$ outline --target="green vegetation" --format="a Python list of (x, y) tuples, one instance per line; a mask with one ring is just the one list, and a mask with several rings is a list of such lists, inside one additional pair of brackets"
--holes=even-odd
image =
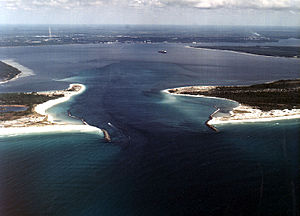
[(3, 93), (1, 94), (0, 95), (0, 105), (23, 105), (27, 107), (28, 107), (28, 109), (24, 111), (20, 111), (16, 112), (12, 111), (13, 112), (4, 112), (0, 113), (0, 120), (13, 120), (28, 115), (32, 114), (35, 112), (33, 110), (35, 105), (43, 103), (49, 100), (55, 99), (63, 96), (63, 94), (61, 95), (47, 96), (49, 95), (40, 95), (36, 93)]
[(220, 50), (227, 50), (239, 52), (254, 54), (261, 55), (269, 56), (288, 57), (293, 57), (300, 58), (300, 47), (290, 47), (272, 46), (192, 46), (195, 48), (215, 49)]
[(19, 74), (22, 72), (17, 69), (1, 61), (0, 62), (0, 81), (7, 81), (13, 78)]
[(268, 111), (274, 109), (300, 109), (300, 79), (293, 80), (282, 80), (269, 83), (260, 84), (248, 86), (222, 86), (212, 89), (204, 91), (196, 88), (188, 87), (180, 89), (172, 89), (168, 91), (171, 93), (185, 94), (196, 95), (201, 95), (217, 97), (230, 99), (246, 105), (258, 108), (264, 111)]

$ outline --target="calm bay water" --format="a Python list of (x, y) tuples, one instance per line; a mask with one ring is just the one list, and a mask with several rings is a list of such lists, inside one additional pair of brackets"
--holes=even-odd
[[(108, 130), (113, 139), (113, 143), (105, 143), (102, 137), (96, 135), (73, 133), (45, 134), (29, 136), (0, 137), (0, 215), (259, 215), (297, 215), (299, 196), (299, 120), (295, 120), (220, 126), (220, 133), (215, 133), (203, 124), (216, 107), (228, 109), (237, 105), (228, 101), (203, 98), (176, 97), (162, 93), (162, 89), (188, 85), (236, 85), (258, 83), (266, 81), (299, 77), (300, 60), (294, 59), (253, 56), (215, 51), (208, 51), (186, 48), (182, 45), (168, 44), (114, 44), (110, 45), (82, 45), (0, 48), (0, 59), (11, 59), (33, 70), (35, 74), (0, 86), (0, 92), (49, 90), (66, 88), (68, 84), (77, 82), (87, 85), (87, 91), (66, 103), (55, 107), (50, 110), (57, 118), (67, 119), (66, 110), (70, 109), (73, 114), (84, 118), (88, 123)], [(168, 49), (168, 55), (157, 54), (158, 49)]]

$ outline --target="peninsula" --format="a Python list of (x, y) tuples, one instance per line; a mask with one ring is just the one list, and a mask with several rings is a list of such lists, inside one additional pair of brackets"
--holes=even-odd
[(178, 95), (206, 97), (213, 97), (234, 100), (241, 104), (232, 110), (227, 116), (217, 116), (215, 112), (207, 123), (212, 125), (226, 123), (250, 122), (263, 121), (268, 121), (293, 118), (300, 118), (300, 79), (295, 79), (293, 80), (282, 80), (261, 84), (246, 86), (195, 86), (167, 89), (166, 92), (171, 94)]
[[(100, 134), (103, 134), (102, 130), (96, 127), (89, 125), (81, 119), (83, 122), (71, 123), (55, 121), (49, 113), (45, 112), (51, 107), (69, 100), (73, 96), (80, 94), (85, 90), (85, 86), (81, 84), (71, 84), (68, 89), (63, 90), (39, 92), (0, 93), (0, 136), (25, 134), (55, 132), (88, 132)], [(29, 69), (11, 60), (0, 61), (0, 84), (16, 79), (21, 75), (33, 75), (33, 72)]]
[(81, 84), (71, 84), (68, 89), (63, 90), (40, 92), (18, 93), (6, 93), (0, 94), (0, 134), (2, 135), (31, 133), (52, 132), (70, 132), (74, 131), (87, 132), (94, 132), (102, 134), (101, 129), (80, 122), (72, 124), (68, 123), (55, 121), (51, 115), (46, 112), (46, 110), (53, 106), (68, 100), (73, 96), (81, 93), (85, 90), (85, 86)]
[(11, 65), (4, 63), (6, 62), (0, 61), (0, 84), (3, 83), (7, 82), (8, 81), (18, 77), (21, 73), (21, 71), (20, 70), (16, 68), (11, 66)]
[(191, 46), (192, 48), (207, 49), (216, 50), (220, 50), (236, 52), (250, 54), (267, 56), (282, 57), (296, 58), (300, 58), (300, 47), (279, 46)]

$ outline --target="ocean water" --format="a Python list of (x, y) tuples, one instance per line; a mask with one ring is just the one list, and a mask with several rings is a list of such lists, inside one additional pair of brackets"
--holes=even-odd
[[(281, 79), (298, 78), (300, 63), (299, 59), (253, 56), (216, 51), (191, 49), (179, 44), (112, 44), (110, 45), (78, 45), (0, 48), (0, 59), (11, 59), (32, 70), (34, 74), (0, 86), (0, 92), (53, 90), (66, 88), (70, 83), (81, 83), (87, 86), (87, 90), (66, 103), (54, 107), (49, 110), (58, 120), (73, 121), (67, 117), (67, 109), (74, 115), (84, 118), (88, 123), (107, 130), (111, 134), (112, 142), (107, 144), (103, 138), (94, 134), (74, 133), (43, 134), (5, 137), (0, 136), (0, 215), (139, 215), (299, 215), (299, 120), (278, 121), (263, 123), (233, 124), (219, 126), (220, 132), (216, 133), (205, 126), (204, 122), (216, 108), (221, 108), (225, 111), (237, 105), (233, 102), (216, 99), (183, 97), (164, 94), (162, 90), (167, 88), (190, 85), (243, 85)], [(163, 55), (156, 52), (161, 49), (167, 49), (169, 54)]]

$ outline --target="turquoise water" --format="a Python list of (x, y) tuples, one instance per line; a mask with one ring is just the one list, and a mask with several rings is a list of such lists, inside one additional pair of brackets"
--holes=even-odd
[[(102, 137), (94, 134), (74, 133), (66, 133), (0, 137), (0, 215), (296, 215), (298, 210), (299, 188), (299, 120), (278, 121), (262, 123), (219, 125), (220, 132), (216, 133), (205, 126), (205, 122), (210, 114), (220, 107), (224, 112), (235, 106), (234, 102), (216, 99), (183, 97), (163, 94), (161, 90), (168, 88), (189, 85), (233, 85), (257, 83), (266, 81), (299, 77), (300, 60), (295, 59), (260, 57), (221, 52), (189, 49), (181, 45), (169, 44), (117, 44), (113, 45), (75, 45), (61, 46), (0, 48), (0, 57), (12, 59), (35, 71), (35, 76), (21, 78), (13, 82), (0, 86), (0, 92), (64, 89), (72, 82), (86, 84), (87, 90), (66, 103), (54, 107), (49, 110), (58, 119), (73, 121), (67, 117), (67, 109), (74, 115), (84, 118), (88, 123), (107, 130), (111, 134), (112, 142), (107, 144)], [(156, 52), (161, 49), (169, 50), (167, 55), (161, 55)]]

